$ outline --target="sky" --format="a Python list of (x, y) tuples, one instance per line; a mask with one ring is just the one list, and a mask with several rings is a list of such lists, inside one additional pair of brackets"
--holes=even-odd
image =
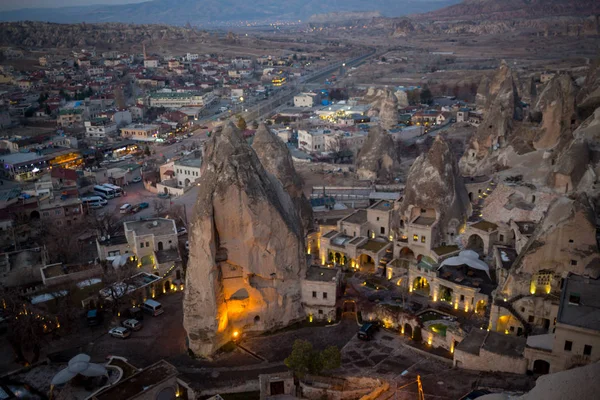
[(79, 5), (111, 4), (137, 3), (149, 0), (0, 0), (0, 10), (10, 10), (26, 8), (49, 8)]

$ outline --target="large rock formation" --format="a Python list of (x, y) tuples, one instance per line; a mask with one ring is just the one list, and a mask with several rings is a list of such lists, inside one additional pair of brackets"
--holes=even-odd
[(580, 119), (583, 120), (589, 117), (600, 105), (600, 58), (591, 65), (581, 89), (577, 96), (577, 107)]
[(364, 143), (357, 156), (356, 162), (359, 179), (386, 182), (392, 181), (396, 176), (400, 167), (400, 160), (392, 137), (380, 127), (376, 126), (371, 128)]
[(518, 93), (511, 69), (503, 60), (493, 78), (489, 82), (484, 78), (478, 90), (477, 101), (478, 107), (483, 107), (485, 111), (484, 118), (477, 131), (471, 140), (465, 154), (460, 161), (461, 169), (465, 175), (473, 175), (491, 171), (481, 171), (490, 168), (487, 164), (490, 154), (505, 145), (514, 126), (515, 120), (521, 118), (521, 109), (519, 104)]
[(379, 114), (380, 124), (384, 129), (389, 130), (397, 126), (398, 124), (398, 99), (392, 91), (386, 90), (385, 93), (385, 97), (381, 105)]
[(452, 152), (449, 145), (442, 137), (438, 135), (429, 151), (425, 154), (420, 155), (411, 166), (406, 183), (404, 197), (399, 210), (400, 215), (406, 220), (412, 220), (419, 215), (421, 209), (435, 211), (436, 225), (434, 231), (435, 237), (431, 240), (435, 245), (449, 240), (449, 234), (457, 235), (461, 227), (465, 226), (467, 218), (471, 211), (471, 207), (465, 185)]
[(184, 326), (188, 335), (190, 349), (197, 355), (208, 356), (230, 339), (234, 330), (250, 330), (261, 331), (284, 326), (302, 316), (300, 282), (305, 273), (306, 263), (301, 221), (289, 196), (278, 181), (264, 169), (254, 151), (243, 139), (235, 126), (230, 121), (220, 133), (215, 134), (207, 144), (194, 219), (190, 228), (190, 254), (186, 278), (186, 292), (184, 300)]
[(576, 118), (575, 109), (575, 98), (576, 92), (571, 77), (565, 73), (554, 77), (544, 88), (540, 94), (531, 114), (531, 120), (536, 122), (541, 120), (541, 127), (533, 144), (536, 149), (549, 149), (554, 148), (562, 139), (563, 143), (572, 138), (572, 132), (571, 127)]
[(311, 206), (303, 191), (303, 184), (302, 180), (295, 170), (290, 152), (286, 145), (262, 123), (256, 132), (252, 146), (266, 171), (271, 174), (280, 181), (284, 188), (291, 198), (300, 217), (303, 223), (304, 235), (313, 228), (313, 215)]

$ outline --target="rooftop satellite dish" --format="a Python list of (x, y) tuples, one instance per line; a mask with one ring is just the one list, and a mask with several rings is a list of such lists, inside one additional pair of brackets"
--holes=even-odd
[(106, 239), (103, 235), (101, 238), (101, 241), (105, 241)]
[(158, 221), (153, 221), (153, 226), (158, 226)]
[(110, 235), (107, 235), (107, 239), (111, 240), (110, 239)]

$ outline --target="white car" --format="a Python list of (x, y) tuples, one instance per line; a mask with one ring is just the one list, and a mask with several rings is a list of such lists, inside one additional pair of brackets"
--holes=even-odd
[(187, 229), (184, 227), (182, 227), (177, 230), (177, 235), (180, 236), (181, 236), (187, 233)]
[(133, 178), (132, 181), (133, 183), (137, 183), (142, 181), (142, 178), (138, 176), (137, 176)]
[(131, 331), (128, 328), (124, 327), (116, 327), (111, 329), (110, 329), (108, 333), (113, 337), (125, 339), (131, 335)]
[(129, 319), (122, 322), (123, 326), (133, 331), (137, 331), (141, 329), (143, 325), (142, 322), (135, 319)]

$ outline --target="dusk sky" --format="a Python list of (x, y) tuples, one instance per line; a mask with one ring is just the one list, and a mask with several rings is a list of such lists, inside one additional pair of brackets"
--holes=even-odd
[(9, 10), (27, 8), (58, 7), (80, 5), (109, 4), (137, 3), (149, 0), (0, 0), (0, 10)]

